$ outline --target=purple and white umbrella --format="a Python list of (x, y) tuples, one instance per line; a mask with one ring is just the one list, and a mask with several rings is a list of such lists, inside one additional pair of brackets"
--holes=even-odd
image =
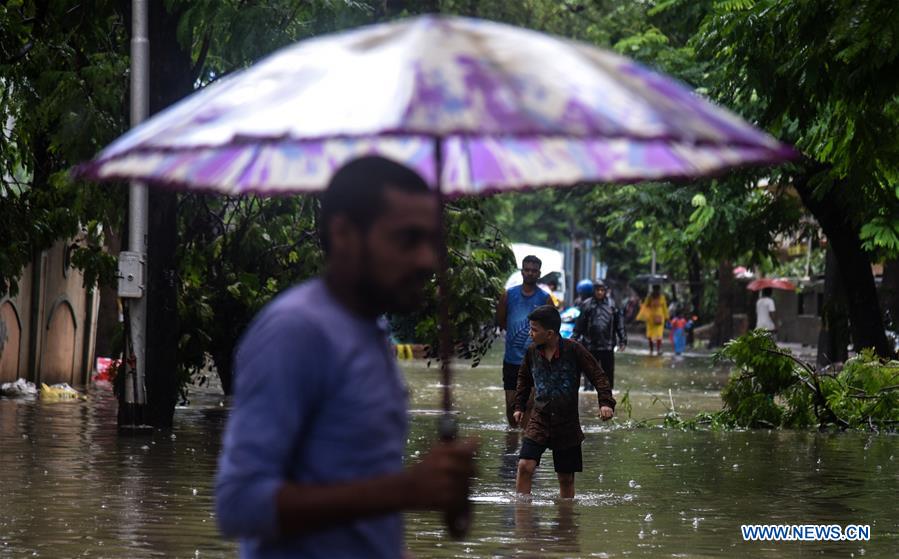
[(233, 194), (249, 193), (272, 194), (322, 190), (335, 170), (353, 157), (376, 153), (411, 166), (449, 197), (544, 185), (562, 185), (583, 182), (625, 182), (711, 175), (738, 165), (776, 163), (792, 156), (792, 150), (676, 82), (620, 56), (588, 45), (498, 23), (459, 17), (423, 16), (304, 41), (283, 49), (247, 69), (210, 85), (126, 134), (77, 171), (84, 177), (99, 180), (135, 180)]
[[(457, 196), (548, 185), (565, 185), (583, 182), (624, 182), (708, 176), (740, 165), (777, 163), (793, 157), (795, 151), (671, 80), (620, 56), (581, 43), (497, 23), (457, 17), (423, 16), (308, 40), (283, 49), (247, 69), (212, 84), (128, 132), (75, 172), (82, 177), (97, 180), (128, 180), (229, 194), (283, 194), (323, 190), (335, 170), (355, 157), (374, 153), (404, 163), (424, 176), (441, 196)], [(452, 436), (448, 325), (445, 254), (439, 282), (444, 418), (441, 435)], [(447, 517), (451, 532), (459, 536), (467, 529), (469, 516), (464, 505)]]

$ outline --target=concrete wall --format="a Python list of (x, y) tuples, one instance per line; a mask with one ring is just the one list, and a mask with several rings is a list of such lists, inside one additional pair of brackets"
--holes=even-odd
[(21, 276), (19, 293), (14, 297), (0, 298), (0, 316), (6, 332), (6, 342), (0, 355), (0, 380), (6, 382), (21, 378), (49, 384), (63, 382), (78, 386), (86, 384), (93, 367), (98, 299), (96, 290), (89, 292), (83, 286), (83, 275), (69, 264), (69, 242), (60, 241), (39, 256), (36, 286), (33, 265), (29, 266)]

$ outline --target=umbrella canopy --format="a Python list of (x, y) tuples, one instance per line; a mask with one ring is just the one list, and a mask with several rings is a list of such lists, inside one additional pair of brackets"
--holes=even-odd
[(570, 184), (587, 181), (618, 182), (711, 175), (738, 165), (773, 163), (792, 157), (794, 151), (673, 81), (622, 57), (588, 45), (498, 23), (459, 17), (423, 16), (304, 41), (281, 50), (242, 72), (223, 78), (133, 129), (75, 172), (94, 180), (136, 180), (231, 194), (248, 193), (273, 194), (324, 189), (335, 168), (362, 154), (379, 154), (406, 164), (451, 196), (532, 186)]
[(785, 279), (765, 278), (761, 278), (751, 282), (747, 285), (747, 289), (753, 291), (759, 291), (763, 289), (769, 288), (792, 291), (796, 290), (796, 286), (791, 282)]

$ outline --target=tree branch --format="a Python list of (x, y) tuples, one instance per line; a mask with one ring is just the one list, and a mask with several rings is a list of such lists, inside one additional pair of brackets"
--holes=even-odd
[(191, 78), (191, 82), (195, 83), (199, 77), (204, 67), (211, 43), (211, 32), (208, 28), (205, 32), (198, 57), (190, 71)]

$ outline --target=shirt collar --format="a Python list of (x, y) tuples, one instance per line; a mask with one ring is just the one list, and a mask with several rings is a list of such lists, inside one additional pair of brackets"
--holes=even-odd
[[(551, 360), (556, 360), (560, 358), (560, 353), (563, 341), (563, 338), (560, 337), (556, 348)], [(539, 355), (545, 359), (545, 354), (543, 350), (544, 345), (537, 346)]]

